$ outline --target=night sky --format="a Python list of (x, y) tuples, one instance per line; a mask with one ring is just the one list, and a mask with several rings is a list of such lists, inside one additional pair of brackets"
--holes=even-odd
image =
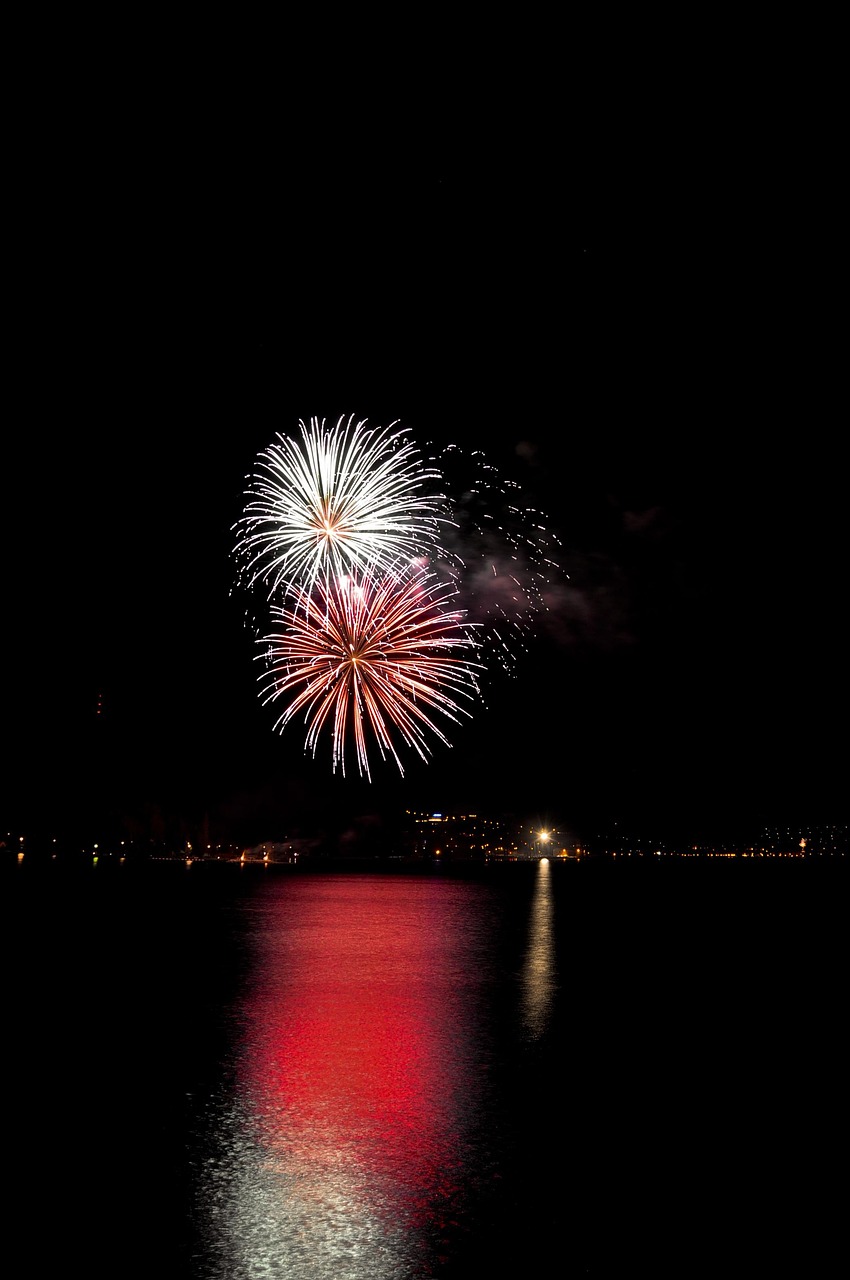
[[(0, 824), (95, 828), (103, 816), (142, 830), (155, 808), (241, 841), (273, 839), (329, 821), (364, 822), (397, 807), (508, 812), (583, 832), (615, 821), (645, 830), (728, 836), (763, 824), (845, 822), (844, 454), (833, 273), (836, 234), (825, 145), (775, 123), (758, 135), (707, 115), (643, 134), (627, 122), (590, 131), (504, 119), (490, 129), (454, 128), (443, 115), (394, 134), (338, 122), (326, 134), (251, 129), (244, 115), (107, 111), (94, 100), (68, 118), (52, 113), (19, 163), (11, 395), (3, 435), (3, 777)], [(258, 452), (314, 415), (334, 423), (341, 414), (407, 426), (417, 441), (483, 449), (560, 536), (566, 585), (511, 679), (494, 682), (476, 716), (424, 765), (410, 751), (406, 777), (376, 756), (373, 783), (332, 775), (329, 743), (312, 761), (297, 725), (278, 736), (258, 697), (256, 652), (234, 593), (233, 529)]]

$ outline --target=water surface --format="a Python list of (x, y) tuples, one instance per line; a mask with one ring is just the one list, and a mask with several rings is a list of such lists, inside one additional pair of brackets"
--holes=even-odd
[(2, 868), (12, 1185), (8, 1255), (13, 1274), (56, 1274), (80, 1266), (88, 1277), (140, 1273), (196, 1280), (390, 1280), (481, 1275), (578, 1276), (761, 1274), (775, 1256), (805, 1256), (813, 1276), (838, 1211), (828, 1158), (843, 1054), (837, 997), (843, 943), (836, 875), (816, 881), (812, 869), (702, 868), (597, 869), (544, 863), (455, 872), (304, 872), (223, 865)]

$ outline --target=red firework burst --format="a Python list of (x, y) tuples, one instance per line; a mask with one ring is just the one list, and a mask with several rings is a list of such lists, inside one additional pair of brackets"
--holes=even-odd
[(462, 610), (445, 608), (456, 589), (438, 581), (424, 566), (414, 565), (387, 572), (320, 580), (298, 591), (293, 606), (272, 608), (280, 628), (260, 640), (267, 666), (261, 691), (263, 704), (290, 699), (274, 726), (281, 731), (302, 712), (307, 728), (306, 746), (315, 755), (321, 732), (327, 727), (332, 739), (333, 768), (345, 773), (345, 745), (353, 739), (360, 773), (371, 780), (367, 748), (367, 728), (373, 733), (382, 757), (392, 756), (403, 776), (397, 741), (414, 749), (424, 760), (429, 756), (428, 733), (451, 745), (430, 714), (436, 712), (453, 721), (473, 713), (461, 702), (478, 699), (477, 665), (469, 656), (479, 648)]

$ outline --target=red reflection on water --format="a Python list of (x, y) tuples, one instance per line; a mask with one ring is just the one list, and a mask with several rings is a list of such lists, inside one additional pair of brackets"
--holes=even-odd
[(277, 1172), (299, 1196), (340, 1205), (342, 1214), (366, 1211), (374, 1218), (410, 1225), (451, 1212), (463, 1156), (463, 1130), (471, 1108), (468, 1015), (464, 981), (463, 916), (451, 900), (451, 886), (412, 878), (341, 876), (287, 882), (272, 903), (261, 934), (257, 984), (250, 1008), (250, 1029), (244, 1056), (244, 1081), (266, 1156), (278, 1161)]

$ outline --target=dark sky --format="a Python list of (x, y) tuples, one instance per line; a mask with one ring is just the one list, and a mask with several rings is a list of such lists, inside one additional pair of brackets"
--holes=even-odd
[[(4, 429), (3, 741), (9, 759), (0, 796), (0, 823), (89, 821), (92, 814), (203, 813), (238, 840), (269, 838), (339, 814), (343, 821), (396, 806), (504, 810), (581, 829), (617, 820), (654, 829), (722, 832), (770, 822), (843, 822), (844, 620), (846, 478), (834, 291), (835, 225), (827, 143), (794, 130), (783, 112), (763, 125), (701, 113), (637, 129), (626, 116), (588, 128), (512, 121), (459, 130), (441, 117), (395, 135), (340, 125), (305, 139), (220, 113), (109, 111), (94, 103), (46, 119), (20, 158), (12, 395)], [(377, 425), (397, 419), (419, 440), (482, 448), (558, 531), (569, 588), (533, 638), (529, 656), (426, 767), (412, 757), (405, 778), (378, 760), (372, 784), (332, 776), (329, 750), (309, 760), (297, 726), (277, 737), (257, 695), (255, 653), (233, 595), (232, 531), (257, 454), (301, 419), (354, 414)]]

